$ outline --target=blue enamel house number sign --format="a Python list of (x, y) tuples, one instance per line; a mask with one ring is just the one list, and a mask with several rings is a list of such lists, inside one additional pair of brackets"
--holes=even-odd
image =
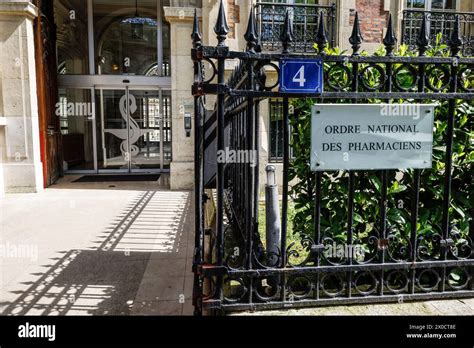
[(323, 63), (321, 59), (309, 59), (305, 60), (297, 59), (282, 59), (280, 62), (280, 92), (295, 93), (310, 93), (321, 94), (323, 91)]

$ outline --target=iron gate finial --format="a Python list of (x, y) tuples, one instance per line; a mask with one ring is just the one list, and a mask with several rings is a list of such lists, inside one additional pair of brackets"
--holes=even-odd
[(193, 40), (193, 44), (195, 48), (201, 46), (202, 42), (202, 38), (199, 27), (199, 24), (197, 12), (197, 7), (194, 12), (194, 16), (193, 29), (191, 36), (192, 40)]
[[(395, 17), (387, 16), (387, 29), (383, 39), (386, 56), (376, 54), (360, 56), (363, 37), (358, 14), (354, 12), (351, 40), (353, 52), (323, 56), (328, 85), (319, 96), (306, 92), (295, 94), (279, 90), (282, 60), (307, 60), (299, 53), (301, 30), (300, 12), (289, 6), (285, 16), (279, 11), (278, 35), (283, 45), (283, 52), (260, 54), (261, 42), (267, 34), (260, 31), (259, 20), (266, 16), (256, 6), (251, 13), (245, 35), (247, 48), (245, 52), (231, 50), (224, 43), (228, 31), (223, 2), (215, 29), (220, 38), (219, 45), (196, 47), (192, 50), (195, 73), (193, 92), (195, 99), (196, 130), (195, 137), (195, 205), (196, 233), (193, 266), (195, 276), (193, 302), (199, 315), (204, 310), (224, 312), (359, 303), (399, 301), (402, 297), (408, 300), (473, 297), (474, 291), (469, 272), (472, 265), (472, 241), (456, 230), (450, 207), (455, 191), (453, 171), (456, 145), (456, 109), (458, 100), (472, 101), (474, 95), (468, 85), (468, 68), (474, 64), (474, 58), (456, 56), (463, 42), (463, 16), (452, 25), (447, 46), (453, 56), (425, 57), (432, 30), (427, 22), (431, 17), (418, 14), (416, 21), (423, 24), (421, 29), (417, 26), (421, 57), (410, 54), (403, 57), (395, 57), (397, 38), (394, 31)], [(375, 194), (380, 213), (375, 218), (378, 227), (364, 238), (359, 235), (355, 213), (358, 206), (356, 193), (366, 184), (358, 177), (366, 176), (367, 170), (349, 171), (348, 182), (343, 184), (347, 192), (347, 225), (341, 230), (345, 238), (340, 242), (329, 237), (336, 237), (323, 219), (332, 213), (324, 201), (326, 172), (318, 171), (311, 186), (313, 208), (306, 213), (313, 230), (294, 241), (287, 240), (291, 216), (288, 203), (293, 199), (290, 180), (292, 159), (302, 155), (291, 151), (290, 98), (315, 98), (319, 101), (399, 100), (412, 101), (441, 100), (450, 102), (443, 110), (447, 117), (446, 139), (439, 140), (445, 146), (444, 173), (439, 173), (439, 181), (444, 180), (440, 231), (430, 234), (421, 233), (419, 211), (425, 202), (421, 191), (422, 169), (417, 169), (408, 177), (410, 205), (405, 211), (410, 214), (411, 229), (402, 237), (390, 223), (389, 212), (391, 180), (397, 171), (383, 171)], [(268, 104), (272, 118), (278, 115), (278, 132), (282, 129), (284, 151), (274, 151), (282, 156), (283, 165), (280, 237), (266, 240), (266, 256), (258, 230), (261, 186), (259, 180), (259, 167), (261, 130), (259, 121), (267, 110)], [(233, 161), (224, 159), (213, 164), (207, 161), (207, 148), (215, 146), (216, 151), (255, 152), (255, 168), (250, 169), (251, 158)], [(333, 40), (332, 12), (324, 12), (324, 22), (313, 23), (312, 43), (324, 41), (324, 35)], [(207, 225), (204, 206), (207, 188), (216, 188), (216, 193), (209, 205), (216, 215), (216, 224)], [(214, 110), (208, 114), (205, 105), (206, 95), (216, 96)], [(202, 45), (196, 13), (192, 39)], [(267, 85), (265, 67), (273, 68), (278, 75)], [(213, 76), (203, 81), (203, 60), (209, 64)], [(226, 83), (226, 62), (237, 62)], [(269, 101), (263, 112), (258, 105)], [(237, 238), (227, 238), (231, 233), (236, 233)], [(310, 78), (299, 73), (302, 81)], [(442, 81), (431, 82), (437, 75)], [(326, 248), (332, 243), (331, 255)], [(209, 170), (212, 178), (205, 178)], [(459, 279), (453, 282), (455, 274)]]
[(324, 15), (322, 11), (321, 10), (319, 21), (317, 34), (315, 40), (318, 46), (319, 52), (320, 54), (324, 53), (324, 49), (327, 45), (328, 41), (324, 24)]
[(385, 36), (383, 40), (386, 50), (386, 55), (389, 56), (394, 56), (393, 52), (395, 48), (397, 41), (394, 31), (393, 27), (392, 16), (390, 12), (389, 16), (386, 35)]
[(426, 51), (430, 43), (428, 23), (429, 22), (428, 18), (426, 14), (424, 14), (421, 26), (419, 35), (416, 42), (418, 46), (420, 56), (424, 56), (426, 55)]
[(456, 15), (453, 30), (448, 44), (449, 44), (451, 50), (451, 54), (454, 58), (458, 56), (463, 44), (463, 41), (460, 34), (460, 20), (459, 15)]
[(253, 6), (252, 6), (250, 11), (248, 24), (246, 32), (244, 36), (244, 37), (247, 42), (247, 51), (250, 52), (256, 53), (256, 48), (258, 44), (258, 35), (256, 27), (256, 21), (255, 12)]
[(350, 44), (352, 45), (353, 52), (353, 56), (358, 56), (361, 45), (363, 41), (362, 32), (361, 34), (358, 12), (356, 12), (351, 36), (349, 39)]
[(293, 30), (293, 19), (291, 15), (290, 14), (290, 10), (286, 9), (284, 24), (283, 31), (280, 39), (282, 43), (283, 49), (282, 53), (285, 54), (289, 53), (289, 50), (291, 43), (294, 39)]
[(225, 46), (225, 41), (229, 32), (230, 29), (227, 22), (226, 14), (224, 6), (224, 0), (221, 0), (216, 24), (214, 28), (214, 31), (217, 36), (218, 42), (218, 46)]

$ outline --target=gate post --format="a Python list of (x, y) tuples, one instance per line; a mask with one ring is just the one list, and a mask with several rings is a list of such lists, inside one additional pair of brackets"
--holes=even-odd
[(279, 249), (281, 242), (281, 225), (278, 195), (278, 188), (276, 184), (275, 172), (276, 168), (272, 165), (268, 165), (266, 168), (267, 176), (267, 182), (265, 190), (266, 216), (266, 241), (267, 261), (269, 266), (277, 266)]
[[(217, 161), (217, 174), (216, 178), (217, 194), (216, 229), (216, 261), (218, 267), (223, 266), (224, 262), (224, 213), (225, 163)], [(217, 22), (214, 29), (218, 42), (217, 47), (220, 51), (217, 61), (218, 65), (217, 70), (217, 82), (219, 86), (225, 86), (225, 57), (224, 53), (228, 49), (225, 43), (228, 33), (230, 29), (228, 25), (223, 0), (220, 4)], [(220, 88), (217, 95), (217, 153), (222, 153), (225, 149), (225, 92)], [(222, 299), (223, 293), (223, 276), (218, 274), (215, 288), (214, 299), (218, 302)]]
[[(203, 140), (203, 116), (202, 97), (198, 90), (194, 90), (194, 110), (195, 116), (194, 137), (195, 135), (194, 144), (194, 175), (195, 223), (195, 244), (193, 264), (194, 277), (193, 290), (193, 295), (194, 315), (202, 315), (202, 298), (203, 286), (202, 281), (197, 271), (197, 267), (203, 262), (204, 245), (203, 204), (204, 195), (203, 178), (203, 148), (202, 144)], [(197, 11), (196, 9), (194, 15), (193, 31), (191, 35), (193, 42), (193, 55), (198, 48), (202, 46), (202, 37), (200, 33)], [(201, 88), (203, 78), (202, 73), (202, 63), (194, 56), (194, 84)]]

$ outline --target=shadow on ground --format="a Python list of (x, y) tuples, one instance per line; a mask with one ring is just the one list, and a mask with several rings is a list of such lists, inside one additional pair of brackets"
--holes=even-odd
[[(140, 194), (95, 242), (97, 246), (82, 250), (71, 250), (59, 252), (64, 256), (51, 259), (51, 264), (42, 266), (48, 268), (45, 272), (31, 274), (39, 278), (33, 282), (22, 283), (28, 286), (27, 291), (12, 291), (20, 297), (12, 302), (4, 302), (0, 304), (5, 306), (2, 315), (127, 315), (131, 313), (145, 273), (151, 259), (183, 256), (186, 261), (187, 250), (185, 241), (187, 241), (186, 220), (191, 208), (191, 198), (188, 192), (175, 193), (162, 191), (148, 191)], [(158, 277), (161, 269), (156, 269), (157, 275)]]

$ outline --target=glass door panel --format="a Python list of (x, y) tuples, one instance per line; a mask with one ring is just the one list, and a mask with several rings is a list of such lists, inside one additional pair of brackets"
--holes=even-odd
[(163, 155), (163, 169), (170, 169), (170, 165), (172, 161), (172, 130), (171, 97), (171, 91), (162, 91), (163, 111), (163, 142), (162, 140), (164, 150)]
[(59, 88), (59, 101), (56, 112), (60, 119), (63, 152), (64, 168), (66, 172), (90, 170), (95, 170), (94, 145), (94, 104), (92, 101), (92, 93), (90, 89), (71, 89)]
[(97, 137), (98, 166), (99, 170), (116, 170), (129, 171), (128, 148), (128, 104), (126, 101), (127, 90), (110, 90), (102, 89), (96, 92), (97, 120), (97, 128), (98, 132)]
[(137, 171), (163, 169), (169, 169), (171, 160), (171, 119), (170, 115), (171, 109), (170, 91), (157, 91), (129, 90), (129, 96), (132, 103), (130, 109), (130, 123), (131, 171)]
[(122, 90), (99, 89), (96, 94), (98, 114), (97, 121), (98, 164), (99, 170), (130, 172), (157, 171), (169, 168), (171, 160), (171, 100), (169, 91), (165, 92), (154, 90), (135, 90), (126, 88)]
[(130, 110), (130, 130), (131, 162), (131, 169), (161, 169), (161, 143), (160, 132), (161, 128), (160, 109), (160, 97), (158, 91), (130, 91), (129, 95), (132, 102)]

